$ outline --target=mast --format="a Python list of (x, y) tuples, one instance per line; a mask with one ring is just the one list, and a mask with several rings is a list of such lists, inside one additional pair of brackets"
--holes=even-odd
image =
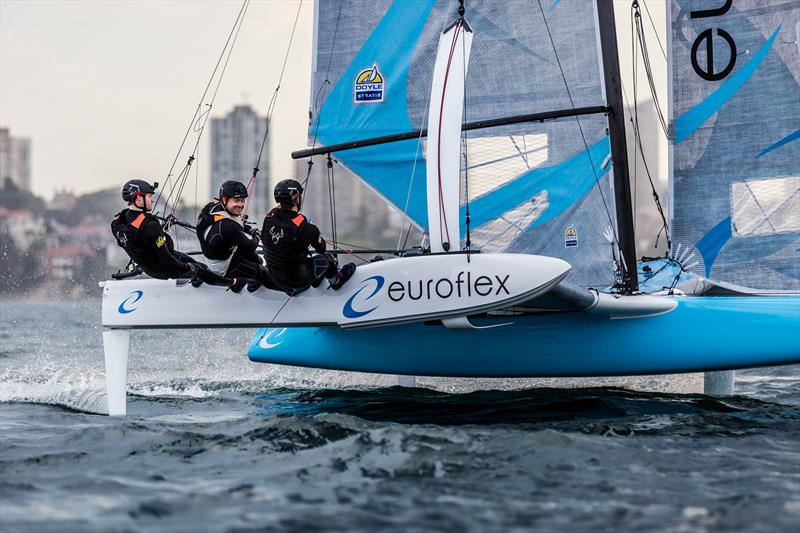
[(626, 291), (638, 291), (638, 281), (632, 206), (623, 105), (622, 99), (620, 70), (613, 5), (613, 0), (597, 0), (598, 28), (602, 55), (606, 100), (609, 109), (608, 120), (611, 151), (613, 166), (617, 226), (619, 245), (624, 261), (623, 282)]

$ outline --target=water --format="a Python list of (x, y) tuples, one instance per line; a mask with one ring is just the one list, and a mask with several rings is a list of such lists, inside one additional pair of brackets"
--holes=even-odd
[[(582, 389), (531, 388), (527, 381), (419, 380), (426, 388), (401, 389), (388, 377), (250, 364), (242, 353), (253, 331), (137, 332), (132, 336), (128, 418), (110, 418), (93, 414), (105, 410), (99, 305), (95, 302), (43, 303), (2, 301), (0, 307), (0, 528), (3, 532), (138, 531), (386, 530), (391, 531), (639, 530), (690, 531), (799, 531), (800, 519), (800, 368), (759, 369), (737, 374), (737, 397), (716, 399), (696, 394), (648, 393), (613, 387)], [(509, 390), (463, 392), (487, 384)]]

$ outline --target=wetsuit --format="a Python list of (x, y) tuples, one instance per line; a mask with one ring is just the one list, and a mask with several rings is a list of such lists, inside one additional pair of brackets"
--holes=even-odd
[[(112, 221), (111, 228), (119, 246), (123, 248), (134, 262), (149, 276), (158, 279), (172, 279), (192, 277), (193, 268), (188, 265), (197, 262), (189, 256), (174, 249), (174, 245), (170, 236), (164, 232), (158, 220), (151, 214), (132, 208), (128, 208), (117, 214)], [(210, 272), (199, 269), (197, 276), (208, 283), (214, 283), (220, 280)]]
[[(296, 293), (311, 286), (318, 286), (323, 277), (335, 278), (338, 274), (336, 261), (332, 254), (326, 252), (326, 242), (322, 237), (318, 228), (303, 215), (286, 208), (275, 208), (266, 215), (261, 235), (269, 272), (273, 280), (283, 289), (290, 293)], [(313, 248), (318, 253), (310, 256), (309, 247)]]
[(217, 274), (229, 278), (239, 278), (257, 281), (268, 288), (276, 288), (256, 251), (259, 240), (256, 231), (243, 224), (240, 217), (235, 217), (226, 211), (220, 202), (211, 202), (205, 206), (198, 217), (197, 233), (208, 267)]

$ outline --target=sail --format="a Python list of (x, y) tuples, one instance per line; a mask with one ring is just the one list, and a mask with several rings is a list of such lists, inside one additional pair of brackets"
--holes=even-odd
[[(614, 281), (611, 271), (612, 245), (603, 234), (615, 219), (606, 115), (598, 114), (469, 130), (463, 145), (459, 230), (462, 249), (467, 236), (466, 212), (469, 207), (471, 247), (485, 251), (540, 254), (563, 258), (573, 266), (569, 281), (585, 285), (606, 285)], [(357, 0), (321, 0), (317, 2), (309, 145), (328, 145), (421, 129), (427, 127), (435, 60), (440, 34), (457, 19), (456, 1), (412, 0), (363, 3)], [(471, 122), (535, 113), (605, 105), (594, 3), (577, 0), (539, 3), (501, 0), (468, 1), (465, 17), (474, 33), (465, 86), (464, 121)], [(429, 139), (425, 137), (338, 152), (337, 160), (422, 229), (429, 229), (426, 186)]]
[(756, 289), (800, 290), (800, 109), (800, 3), (780, 0), (728, 0), (708, 1), (670, 0), (671, 135), (672, 243), (695, 250), (698, 261), (695, 274)]
[(432, 253), (460, 250), (460, 215), (459, 210), (460, 172), (462, 155), (461, 132), (463, 120), (466, 75), (473, 34), (466, 20), (460, 19), (441, 34), (433, 75), (428, 118), (428, 131), (426, 149), (426, 175), (431, 177), (427, 182), (428, 228)]

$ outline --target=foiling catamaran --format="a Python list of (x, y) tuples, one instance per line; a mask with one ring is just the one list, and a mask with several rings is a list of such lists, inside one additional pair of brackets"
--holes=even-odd
[[(365, 8), (356, 0), (316, 1), (310, 149), (293, 153), (295, 158), (336, 155), (337, 165), (357, 176), (426, 233), (427, 246), (396, 251), (396, 258), (362, 264), (342, 291), (312, 288), (294, 297), (265, 289), (236, 295), (219, 286), (192, 287), (187, 280), (122, 279), (103, 282), (103, 321), (109, 415), (124, 415), (129, 337), (131, 329), (260, 327), (247, 353), (251, 361), (376, 373), (462, 377), (538, 377), (605, 376), (705, 372), (800, 362), (800, 158), (797, 154), (800, 118), (800, 4), (770, 0), (668, 0), (669, 121), (658, 115), (670, 146), (670, 220), (668, 224), (655, 195), (669, 245), (666, 256), (637, 262), (622, 87), (612, 0), (473, 1), (466, 7), (447, 0), (395, 0)], [(632, 3), (636, 48), (655, 94), (639, 5)], [(643, 151), (637, 112), (630, 108), (635, 172), (650, 174)], [(732, 377), (729, 373), (708, 392), (732, 393)]]

